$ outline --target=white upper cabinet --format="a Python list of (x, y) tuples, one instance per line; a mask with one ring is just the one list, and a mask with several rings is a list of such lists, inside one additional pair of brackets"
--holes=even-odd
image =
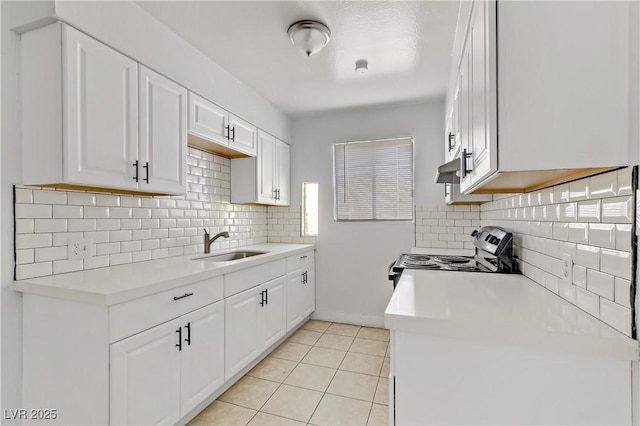
[(134, 61), (90, 37), (64, 24), (56, 23), (22, 34), (21, 44), (22, 62), (22, 112), (23, 183), (64, 188), (90, 188), (174, 195), (181, 195), (185, 193), (186, 113), (186, 91), (171, 81), (139, 65)]
[(485, 193), (529, 191), (628, 165), (629, 135), (629, 2), (532, 2), (476, 1), (461, 4), (453, 57), (455, 78), (451, 78), (445, 126), (454, 128), (452, 111), (458, 112), (461, 158), (466, 148), (467, 162), (461, 160), (461, 190), (466, 193)]
[(132, 178), (132, 165), (138, 157), (138, 66), (134, 61), (74, 29), (64, 26), (63, 31), (63, 102), (64, 114), (63, 145), (64, 181), (77, 184), (94, 184), (127, 189), (137, 189), (137, 184)]
[(227, 111), (211, 102), (192, 92), (189, 92), (189, 120), (188, 131), (192, 134), (223, 145), (228, 145), (229, 141), (227, 137), (229, 128), (228, 130), (229, 115)]
[(231, 158), (256, 156), (257, 132), (257, 127), (231, 113), (195, 93), (189, 92), (189, 123), (188, 128), (190, 145), (204, 150)]
[[(231, 159), (231, 173), (232, 177), (231, 188), (231, 203), (251, 203), (273, 205), (288, 205), (290, 198), (290, 149), (289, 145), (258, 129), (257, 136), (257, 156), (253, 158), (247, 158)], [(237, 176), (243, 176), (245, 179), (237, 179)]]
[(137, 180), (141, 188), (153, 192), (169, 192), (179, 194), (186, 192), (187, 102), (187, 90), (172, 81), (140, 65), (140, 97), (140, 127), (139, 160), (137, 167)]
[(257, 128), (249, 123), (230, 113), (229, 117), (230, 133), (231, 131), (229, 144), (230, 148), (244, 153), (250, 156), (255, 156), (256, 154)]
[(275, 167), (276, 161), (275, 157), (276, 153), (275, 145), (277, 140), (272, 136), (259, 130), (258, 135), (257, 177), (258, 190), (257, 199), (258, 203), (273, 204), (276, 198), (276, 171)]

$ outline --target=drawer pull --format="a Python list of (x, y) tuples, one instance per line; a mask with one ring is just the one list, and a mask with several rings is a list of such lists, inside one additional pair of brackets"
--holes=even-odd
[(305, 256), (300, 256), (300, 259), (304, 259), (308, 257), (307, 255), (303, 255)]
[(185, 293), (184, 295), (175, 297), (174, 295), (173, 300), (176, 301), (193, 295), (195, 293)]

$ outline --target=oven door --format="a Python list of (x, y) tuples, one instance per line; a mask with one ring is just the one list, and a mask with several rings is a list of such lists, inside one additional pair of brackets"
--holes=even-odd
[(397, 261), (395, 261), (389, 266), (388, 271), (388, 279), (393, 282), (393, 289), (395, 290), (402, 273), (402, 272), (401, 268), (400, 270), (394, 269), (395, 265), (396, 265)]

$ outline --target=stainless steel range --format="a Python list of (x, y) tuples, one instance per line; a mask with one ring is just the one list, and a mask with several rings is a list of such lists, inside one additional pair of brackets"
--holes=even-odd
[(508, 273), (517, 272), (517, 267), (513, 255), (513, 238), (512, 234), (499, 227), (484, 227), (473, 232), (475, 251), (475, 256), (428, 254), (402, 254), (389, 268), (389, 279), (392, 280), (395, 288), (404, 269), (414, 269), (448, 271)]

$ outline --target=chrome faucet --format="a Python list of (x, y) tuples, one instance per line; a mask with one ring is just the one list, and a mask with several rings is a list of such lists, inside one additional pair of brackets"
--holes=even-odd
[(210, 238), (210, 234), (208, 233), (206, 229), (204, 229), (204, 251), (205, 255), (210, 253), (210, 247), (213, 242), (220, 237), (229, 238), (229, 233), (226, 231), (221, 232), (217, 234), (212, 238)]

